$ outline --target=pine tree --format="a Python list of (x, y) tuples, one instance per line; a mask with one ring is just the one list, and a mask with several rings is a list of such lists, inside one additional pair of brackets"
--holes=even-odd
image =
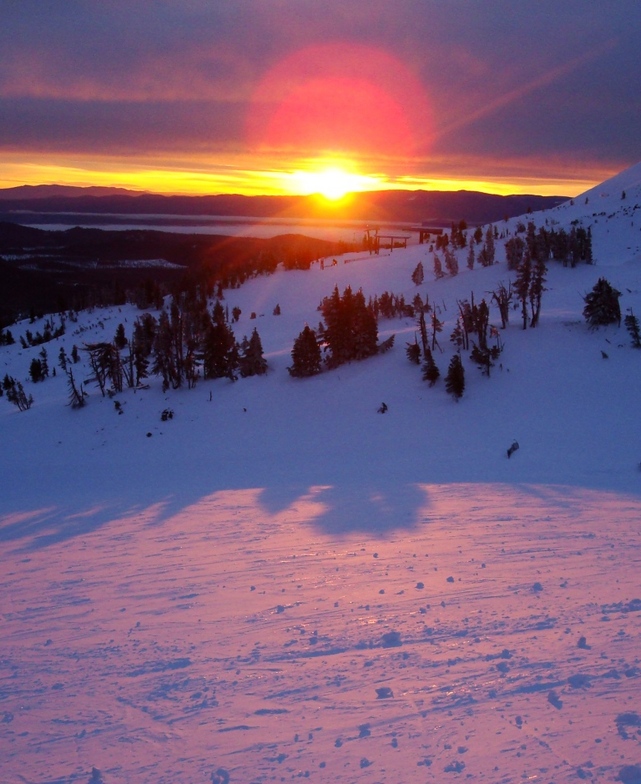
[(210, 379), (226, 377), (235, 380), (235, 373), (238, 367), (238, 349), (233, 332), (227, 323), (224, 310), (218, 300), (214, 307), (212, 318), (204, 335), (203, 354), (203, 376)]
[(44, 347), (39, 353), (42, 372), (43, 379), (49, 377), (48, 353)]
[(440, 376), (440, 371), (434, 360), (432, 353), (428, 348), (423, 364), (422, 373), (423, 380), (428, 381), (431, 388), (434, 385)]
[(44, 381), (44, 375), (41, 362), (38, 358), (33, 358), (30, 364), (29, 373), (32, 382), (36, 383)]
[(463, 395), (465, 387), (465, 377), (464, 368), (459, 354), (457, 352), (451, 359), (445, 379), (445, 385), (447, 392), (453, 396), (458, 401)]
[(428, 336), (424, 310), (419, 311), (418, 324), (421, 337), (421, 343), (424, 357), (429, 349)]
[(514, 237), (506, 241), (505, 246), (506, 258), (508, 270), (513, 271), (518, 270), (519, 267), (522, 261), (525, 248), (525, 241), (520, 237)]
[(446, 248), (444, 252), (444, 257), (445, 265), (448, 271), (451, 276), (456, 276), (459, 270), (458, 261), (455, 254), (450, 248)]
[(431, 350), (434, 351), (436, 346), (438, 345), (437, 334), (441, 332), (443, 328), (443, 324), (438, 318), (435, 311), (433, 309), (431, 316), (432, 337), (431, 342)]
[(487, 229), (485, 235), (485, 242), (479, 254), (478, 259), (482, 266), (486, 267), (494, 264), (495, 260), (494, 226), (490, 225)]
[(258, 331), (254, 328), (249, 341), (245, 336), (240, 346), (239, 365), (239, 370), (242, 377), (247, 377), (257, 375), (264, 375), (267, 371), (267, 362), (264, 357), (262, 343)]
[(518, 268), (514, 286), (515, 293), (521, 304), (521, 310), (523, 325), (523, 330), (527, 329), (528, 321), (528, 301), (531, 281), (532, 279), (532, 261), (529, 248), (526, 248), (521, 263)]
[(373, 305), (368, 305), (361, 290), (354, 294), (349, 286), (345, 289), (342, 298), (335, 286), (332, 295), (321, 302), (321, 311), (325, 320), (325, 326), (322, 330), (322, 336), (326, 344), (328, 353), (326, 364), (330, 369), (350, 361), (363, 359), (378, 353), (378, 327)]
[(511, 285), (509, 282), (507, 289), (503, 283), (500, 282), (496, 290), (492, 292), (492, 298), (498, 306), (502, 324), (501, 325), (504, 330), (509, 322), (509, 315), (510, 305), (512, 298), (512, 290)]
[(413, 282), (416, 286), (420, 286), (424, 281), (424, 269), (423, 265), (420, 260), (417, 265), (412, 274), (411, 278)]
[(114, 344), (117, 349), (122, 350), (127, 346), (128, 342), (125, 334), (125, 330), (124, 326), (121, 322), (117, 328), (113, 341)]
[(534, 328), (538, 325), (541, 307), (542, 293), (546, 290), (544, 284), (546, 279), (547, 267), (541, 256), (538, 257), (533, 265), (531, 275), (531, 280), (528, 295), (530, 301), (531, 311), (531, 315), (530, 326)]
[(79, 408), (85, 406), (85, 401), (86, 393), (83, 389), (82, 383), (79, 385), (76, 384), (71, 367), (67, 368), (67, 375), (69, 391), (69, 405), (73, 408)]
[(583, 315), (591, 329), (602, 326), (614, 323), (620, 324), (621, 320), (621, 314), (619, 302), (620, 292), (613, 288), (609, 282), (604, 278), (599, 278), (592, 291), (583, 298), (585, 303), (583, 311)]
[(421, 354), (421, 350), (415, 335), (415, 339), (413, 343), (406, 343), (406, 354), (409, 361), (416, 365), (420, 365)]
[(641, 327), (638, 318), (633, 314), (632, 309), (627, 313), (624, 320), (624, 324), (631, 338), (631, 343), (634, 348), (641, 348)]
[(33, 397), (30, 395), (27, 396), (21, 382), (17, 381), (7, 374), (6, 374), (3, 380), (3, 389), (9, 402), (13, 404), (21, 411), (25, 411), (29, 409), (33, 403)]
[(321, 369), (321, 351), (317, 339), (316, 333), (307, 324), (303, 330), (296, 339), (291, 353), (292, 359), (292, 364), (288, 369), (289, 373), (294, 377), (307, 377), (320, 373)]
[(434, 261), (433, 259), (435, 279), (439, 279), (445, 276), (444, 274), (441, 261), (437, 254), (434, 254)]
[(362, 290), (359, 290), (354, 297), (353, 332), (353, 358), (357, 360), (365, 359), (378, 353), (378, 324), (372, 308), (367, 305)]
[(473, 270), (475, 262), (475, 253), (473, 243), (470, 243), (468, 252), (467, 257), (467, 267), (469, 270)]

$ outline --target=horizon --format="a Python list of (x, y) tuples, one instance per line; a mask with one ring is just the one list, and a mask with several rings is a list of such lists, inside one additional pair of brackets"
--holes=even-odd
[[(400, 191), (411, 193), (476, 193), (484, 195), (515, 196), (545, 196), (571, 199), (578, 194), (571, 195), (559, 192), (544, 194), (527, 191), (518, 192), (510, 191), (504, 193), (498, 190), (483, 190), (460, 186), (434, 188), (426, 187), (383, 187), (367, 189), (342, 191), (337, 194), (325, 192), (321, 190), (301, 192), (273, 193), (264, 192), (244, 193), (239, 191), (219, 192), (165, 192), (119, 186), (99, 185), (90, 184), (78, 185), (60, 182), (42, 182), (24, 183), (6, 186), (0, 184), (0, 193), (21, 188), (70, 188), (83, 191), (101, 190), (108, 191), (122, 191), (124, 195), (138, 196), (187, 197), (199, 198), (216, 197), (280, 198), (315, 198), (331, 206), (339, 206), (354, 197), (369, 193), (373, 194)], [(587, 188), (597, 186), (600, 182), (588, 183)]]
[(635, 0), (623, 0), (608, 9), (596, 0), (570, 0), (561, 6), (546, 0), (513, 13), (504, 0), (446, 5), (406, 0), (345, 3), (331, 0), (320, 8), (294, 0), (239, 2), (221, 8), (203, 0), (158, 4), (43, 5), (27, 0), (5, 9), (0, 36), (0, 188), (51, 182), (79, 187), (104, 186), (166, 194), (306, 195), (317, 192), (336, 200), (344, 193), (377, 190), (469, 190), (487, 193), (576, 196), (641, 160), (638, 137), (641, 111), (635, 87), (641, 77), (641, 8)]

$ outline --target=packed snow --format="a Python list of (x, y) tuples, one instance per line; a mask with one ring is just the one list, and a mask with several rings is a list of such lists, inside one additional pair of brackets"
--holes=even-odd
[[(569, 268), (550, 262), (539, 327), (523, 330), (516, 310), (501, 335), (505, 349), (488, 379), (464, 356), (467, 388), (458, 403), (444, 389), (458, 300), (488, 298), (499, 283), (513, 280), (499, 239), (496, 265), (468, 270), (461, 249), (459, 275), (435, 280), (429, 245), (344, 256), (306, 271), (280, 271), (225, 292), (225, 306), (242, 308), (234, 330), (239, 340), (257, 327), (270, 368), (266, 377), (199, 382), (195, 388), (163, 392), (159, 378), (109, 399), (91, 385), (86, 407), (72, 410), (63, 372), (33, 385), (27, 371), (43, 347), (21, 348), (19, 336), (42, 329), (43, 321), (10, 326), (17, 344), (0, 347), (0, 374), (18, 378), (35, 403), (22, 412), (0, 397), (1, 476), (0, 778), (2, 782), (57, 783), (251, 784), (300, 780), (349, 784), (436, 782), (641, 782), (641, 434), (639, 430), (641, 358), (623, 324), (589, 330), (582, 315), (583, 297), (602, 276), (621, 292), (621, 310), (641, 314), (641, 164), (569, 203), (520, 219), (551, 227), (591, 226), (595, 264)], [(379, 320), (379, 339), (396, 335), (392, 351), (303, 380), (289, 377), (292, 343), (306, 323), (316, 328), (319, 302), (336, 286), (376, 294), (428, 295), (445, 324), (435, 356), (442, 377), (431, 389), (404, 353), (417, 331), (416, 319)], [(122, 322), (128, 334), (140, 311), (127, 306), (80, 313), (63, 336), (45, 345), (53, 368), (60, 348), (111, 339)], [(416, 287), (410, 276), (422, 260), (426, 282)], [(73, 372), (79, 380), (89, 374), (84, 354)], [(513, 237), (519, 218), (496, 225)], [(500, 326), (498, 311), (491, 305), (491, 322)]]

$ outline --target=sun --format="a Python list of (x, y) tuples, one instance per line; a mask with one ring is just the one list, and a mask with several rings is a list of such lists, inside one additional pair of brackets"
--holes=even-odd
[(348, 193), (372, 189), (377, 187), (378, 181), (374, 178), (352, 172), (340, 166), (329, 165), (313, 170), (296, 171), (291, 175), (290, 190), (305, 195), (318, 194), (331, 201), (337, 201), (345, 197)]

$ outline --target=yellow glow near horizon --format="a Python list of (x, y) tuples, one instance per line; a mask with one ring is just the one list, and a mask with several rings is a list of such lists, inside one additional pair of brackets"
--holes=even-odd
[[(557, 173), (551, 166), (538, 177), (530, 175), (523, 167), (502, 165), (493, 176), (490, 164), (485, 167), (489, 174), (483, 177), (446, 175), (447, 164), (434, 165), (432, 176), (411, 175), (389, 176), (383, 164), (368, 175), (355, 172), (351, 164), (340, 161), (300, 159), (288, 170), (276, 160), (259, 161), (242, 156), (204, 162), (197, 159), (181, 161), (97, 159), (92, 157), (54, 160), (33, 156), (9, 155), (3, 160), (0, 189), (23, 185), (56, 184), (84, 187), (89, 186), (121, 187), (135, 191), (182, 195), (235, 194), (250, 195), (321, 194), (326, 198), (337, 201), (347, 193), (377, 190), (467, 190), (504, 195), (517, 194), (564, 195), (572, 198), (614, 175), (618, 171), (599, 168), (585, 172), (585, 177), (568, 177), (561, 166)], [(482, 167), (468, 166), (470, 174)]]
[(338, 165), (328, 165), (316, 170), (297, 170), (285, 179), (285, 186), (291, 193), (307, 195), (312, 194), (319, 194), (331, 201), (337, 201), (349, 193), (378, 189), (384, 189), (388, 187), (384, 181), (374, 177), (362, 175), (349, 171)]

